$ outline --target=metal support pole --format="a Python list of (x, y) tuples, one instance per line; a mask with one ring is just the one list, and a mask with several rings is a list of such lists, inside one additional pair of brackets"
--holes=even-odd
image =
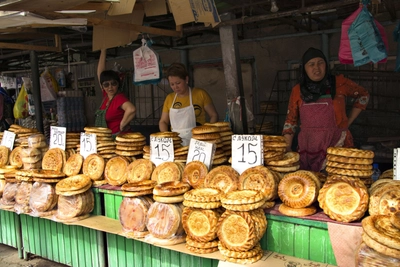
[(40, 76), (39, 71), (39, 67), (36, 52), (31, 50), (30, 55), (31, 66), (32, 76), (32, 90), (35, 108), (36, 127), (40, 132), (44, 133), (44, 130), (42, 114), (42, 104), (41, 99), (40, 82), (39, 78)]

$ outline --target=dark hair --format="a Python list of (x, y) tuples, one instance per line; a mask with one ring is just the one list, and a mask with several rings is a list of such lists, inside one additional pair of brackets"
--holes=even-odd
[(120, 86), (120, 78), (117, 72), (116, 72), (112, 70), (106, 70), (102, 72), (101, 71), (100, 78), (100, 84), (101, 84), (106, 81), (109, 81), (114, 80), (118, 82)]
[(181, 63), (172, 63), (168, 68), (166, 72), (166, 77), (173, 76), (178, 77), (184, 80), (185, 80), (188, 75), (188, 73), (185, 66)]

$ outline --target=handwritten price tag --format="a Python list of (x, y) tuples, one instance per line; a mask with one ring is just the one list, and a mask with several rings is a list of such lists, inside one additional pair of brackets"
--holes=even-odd
[(263, 149), (263, 139), (262, 135), (232, 135), (232, 167), (241, 174), (245, 170), (252, 167), (264, 164)]
[(209, 170), (212, 166), (212, 162), (215, 151), (215, 144), (198, 140), (191, 138), (189, 146), (189, 149), (186, 163), (188, 163), (192, 161), (200, 161), (204, 163), (207, 167)]
[(173, 140), (172, 138), (154, 137), (150, 137), (150, 160), (157, 166), (162, 163), (165, 162), (173, 162), (174, 160), (174, 151)]
[(1, 141), (1, 145), (4, 146), (8, 147), (11, 151), (13, 149), (14, 143), (15, 138), (16, 134), (12, 132), (5, 130)]
[(63, 150), (65, 150), (66, 144), (66, 127), (61, 127), (51, 126), (50, 129), (50, 148), (59, 148)]
[(85, 158), (91, 154), (97, 153), (97, 138), (96, 134), (83, 133), (82, 131), (80, 138), (80, 154)]

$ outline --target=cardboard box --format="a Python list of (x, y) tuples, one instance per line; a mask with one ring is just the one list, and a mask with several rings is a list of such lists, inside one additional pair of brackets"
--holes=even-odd
[(169, 5), (170, 9), (173, 14), (176, 25), (180, 25), (191, 22), (200, 22), (213, 24), (213, 25), (220, 22), (220, 18), (216, 8), (214, 0), (184, 0), (186, 1), (178, 0), (169, 0)]
[(107, 15), (111, 16), (127, 14), (131, 14), (134, 8), (136, 1), (137, 0), (121, 0), (117, 3), (113, 3), (107, 13)]
[(143, 2), (141, 3), (144, 5), (144, 9), (146, 16), (151, 17), (149, 16), (153, 16), (164, 15), (168, 13), (167, 5), (166, 4), (166, 0), (151, 0), (153, 1)]

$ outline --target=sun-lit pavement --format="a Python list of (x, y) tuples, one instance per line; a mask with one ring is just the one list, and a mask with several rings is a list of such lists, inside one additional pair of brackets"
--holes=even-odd
[(65, 267), (68, 265), (65, 265), (50, 261), (33, 255), (31, 255), (29, 260), (20, 259), (18, 256), (18, 252), (15, 248), (0, 244), (0, 267)]

